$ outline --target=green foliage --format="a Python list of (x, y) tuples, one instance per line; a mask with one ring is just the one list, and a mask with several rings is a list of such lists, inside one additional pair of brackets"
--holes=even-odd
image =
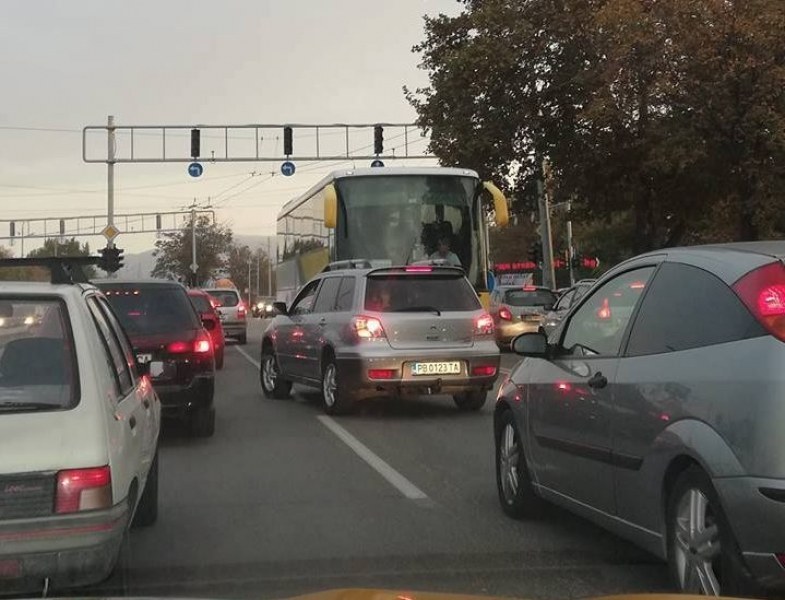
[[(196, 219), (196, 260), (198, 267), (196, 278), (198, 282), (203, 282), (211, 278), (220, 270), (226, 267), (226, 257), (232, 249), (233, 234), (229, 228), (214, 222), (207, 216), (201, 216)], [(191, 275), (192, 251), (192, 231), (191, 222), (186, 222), (180, 231), (164, 234), (162, 239), (157, 240), (155, 253), (156, 263), (151, 274), (155, 277), (170, 277), (184, 281), (188, 281)]]
[[(89, 243), (80, 244), (78, 240), (73, 237), (62, 242), (55, 238), (49, 238), (45, 240), (44, 245), (40, 248), (35, 249), (28, 253), (28, 257), (32, 258), (74, 256), (90, 256), (90, 248)], [(96, 269), (91, 266), (83, 267), (86, 276), (90, 279), (96, 277)]]

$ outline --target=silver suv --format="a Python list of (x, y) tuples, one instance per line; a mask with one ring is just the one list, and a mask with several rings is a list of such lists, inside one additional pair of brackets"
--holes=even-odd
[(480, 410), (497, 377), (499, 364), (499, 351), (495, 343), (493, 322), (460, 268), (417, 265), (391, 268), (330, 270), (313, 279), (302, 288), (288, 309), (280, 303), (275, 303), (279, 313), (268, 326), (262, 340), (261, 383), (264, 394), (272, 398), (287, 398), (293, 382), (322, 388), (324, 412), (331, 414), (349, 411), (357, 400), (383, 395), (451, 394), (460, 410)]

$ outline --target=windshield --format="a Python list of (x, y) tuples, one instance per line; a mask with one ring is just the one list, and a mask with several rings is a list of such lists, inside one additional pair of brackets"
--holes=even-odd
[(520, 290), (507, 290), (504, 295), (504, 300), (506, 304), (514, 306), (551, 306), (556, 303), (557, 298), (555, 294), (548, 290), (540, 290), (532, 291)]
[(122, 325), (131, 336), (142, 335), (166, 334), (193, 330), (200, 327), (195, 311), (184, 290), (176, 287), (114, 286), (109, 285), (102, 288)]
[(480, 243), (475, 196), (477, 180), (467, 177), (412, 175), (389, 176), (348, 177), (339, 180), (337, 185), (340, 199), (338, 228), (336, 234), (336, 260), (363, 258), (370, 260), (376, 266), (401, 265), (428, 259), (441, 259), (453, 266), (462, 266), (471, 282), (479, 276)]

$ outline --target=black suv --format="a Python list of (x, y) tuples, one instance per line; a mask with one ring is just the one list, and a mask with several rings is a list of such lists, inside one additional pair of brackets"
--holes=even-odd
[(148, 280), (136, 281), (107, 280), (94, 282), (105, 294), (131, 340), (140, 363), (154, 362), (150, 375), (155, 390), (161, 401), (163, 415), (187, 418), (192, 436), (207, 437), (214, 433), (215, 411), (213, 404), (215, 369), (215, 358), (212, 340), (192, 305), (183, 286), (176, 282)]

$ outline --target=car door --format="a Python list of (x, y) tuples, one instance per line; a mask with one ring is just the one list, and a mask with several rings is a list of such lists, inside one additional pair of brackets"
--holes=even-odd
[(615, 513), (612, 460), (612, 438), (611, 434), (613, 389), (622, 341), (642, 288), (655, 268), (648, 266), (625, 272), (611, 279), (589, 296), (573, 313), (563, 328), (552, 360), (533, 360), (529, 379), (530, 420), (532, 431), (532, 456), (538, 481), (546, 488), (605, 512)]
[(316, 298), (312, 312), (303, 317), (304, 341), (306, 357), (305, 376), (317, 380), (321, 380), (321, 353), (326, 341), (328, 329), (334, 322), (334, 316), (338, 293), (341, 283), (341, 277), (336, 276), (328, 277), (323, 279)]
[(99, 304), (98, 296), (94, 294), (87, 297), (86, 301), (98, 334), (106, 361), (114, 385), (110, 393), (110, 399), (114, 412), (114, 419), (110, 420), (110, 465), (114, 475), (122, 482), (129, 482), (140, 473), (145, 457), (145, 445), (148, 435), (145, 430), (145, 410), (136, 389), (136, 382), (123, 351), (113, 330)]
[(306, 366), (305, 317), (311, 313), (321, 279), (317, 279), (308, 283), (295, 298), (288, 310), (286, 315), (279, 317), (276, 327), (276, 352), (278, 357), (279, 365), (283, 375), (303, 377), (307, 371)]

